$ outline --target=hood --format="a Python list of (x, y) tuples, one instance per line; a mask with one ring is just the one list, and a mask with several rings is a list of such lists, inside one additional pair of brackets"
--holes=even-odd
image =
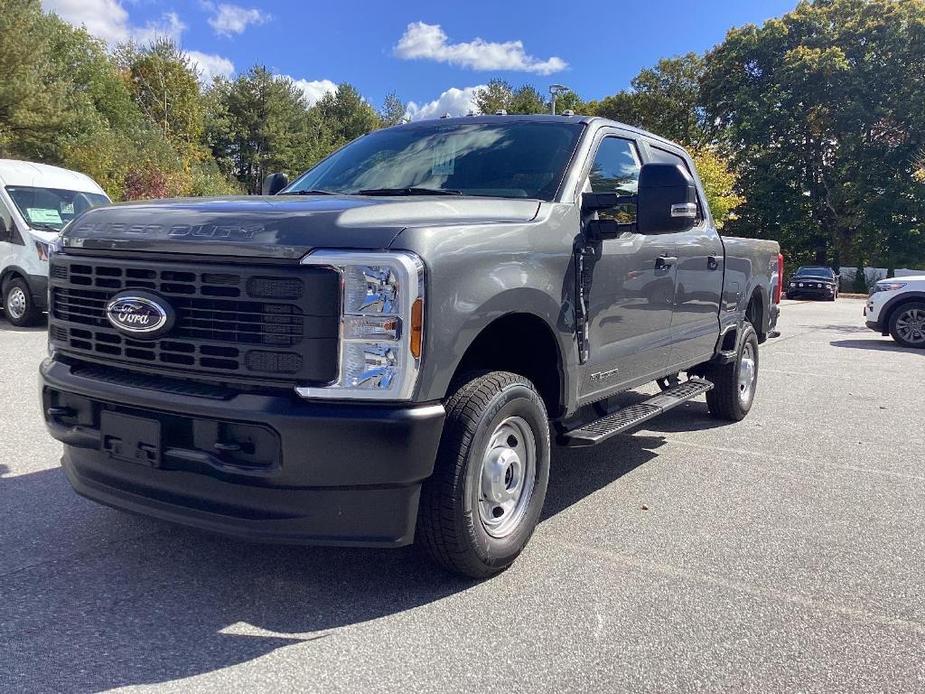
[(245, 197), (181, 199), (122, 204), (90, 210), (72, 223), (61, 236), (65, 248), (234, 256), (238, 255), (298, 259), (315, 248), (384, 249), (406, 228), (530, 221), (540, 208), (537, 201), (494, 198), (452, 197), (277, 196), (271, 197)]

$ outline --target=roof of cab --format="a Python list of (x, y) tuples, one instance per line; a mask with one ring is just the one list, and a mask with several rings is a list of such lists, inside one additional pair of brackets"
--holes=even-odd
[(105, 194), (101, 187), (92, 179), (84, 174), (51, 165), (8, 159), (0, 159), (0, 182), (6, 186), (29, 186), (55, 188), (101, 194)]
[(507, 115), (478, 115), (458, 117), (419, 120), (392, 127), (403, 128), (437, 124), (505, 123), (513, 122), (553, 122), (616, 127), (659, 142), (681, 148), (678, 144), (651, 132), (613, 120), (597, 116), (571, 115), (573, 116), (544, 114), (511, 114)]

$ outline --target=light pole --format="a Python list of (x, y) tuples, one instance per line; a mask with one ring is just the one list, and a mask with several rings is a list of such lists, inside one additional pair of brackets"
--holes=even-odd
[(551, 95), (551, 111), (552, 115), (556, 115), (556, 99), (558, 95), (566, 93), (571, 90), (567, 86), (560, 84), (554, 84), (549, 86), (549, 91)]

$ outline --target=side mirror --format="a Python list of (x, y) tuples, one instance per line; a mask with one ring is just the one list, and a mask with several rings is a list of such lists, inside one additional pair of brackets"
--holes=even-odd
[(262, 195), (275, 195), (289, 184), (288, 176), (284, 173), (274, 173), (266, 176), (262, 185)]
[(2, 217), (0, 217), (0, 242), (8, 242), (12, 240), (9, 228), (7, 226), (5, 219)]
[(695, 226), (698, 215), (698, 207), (696, 187), (691, 175), (679, 164), (656, 164), (645, 164), (640, 170), (638, 190), (637, 223), (639, 233), (646, 234), (666, 233), (687, 231)]

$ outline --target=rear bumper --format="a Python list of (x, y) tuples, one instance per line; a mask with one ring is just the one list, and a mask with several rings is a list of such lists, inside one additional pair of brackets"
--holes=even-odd
[[(72, 487), (83, 496), (117, 508), (255, 541), (368, 546), (401, 546), (413, 541), (421, 482), (431, 474), (445, 414), (442, 404), (392, 406), (306, 402), (294, 395), (237, 394), (225, 398), (196, 396), (142, 387), (90, 378), (79, 368), (49, 359), (41, 366), (43, 408), (50, 433), (65, 444), (62, 463)], [(119, 440), (128, 448), (145, 445), (151, 451), (144, 462), (129, 462), (127, 451), (112, 444)], [(120, 431), (114, 421), (139, 422)], [(159, 431), (159, 435), (145, 438), (148, 429)]]

